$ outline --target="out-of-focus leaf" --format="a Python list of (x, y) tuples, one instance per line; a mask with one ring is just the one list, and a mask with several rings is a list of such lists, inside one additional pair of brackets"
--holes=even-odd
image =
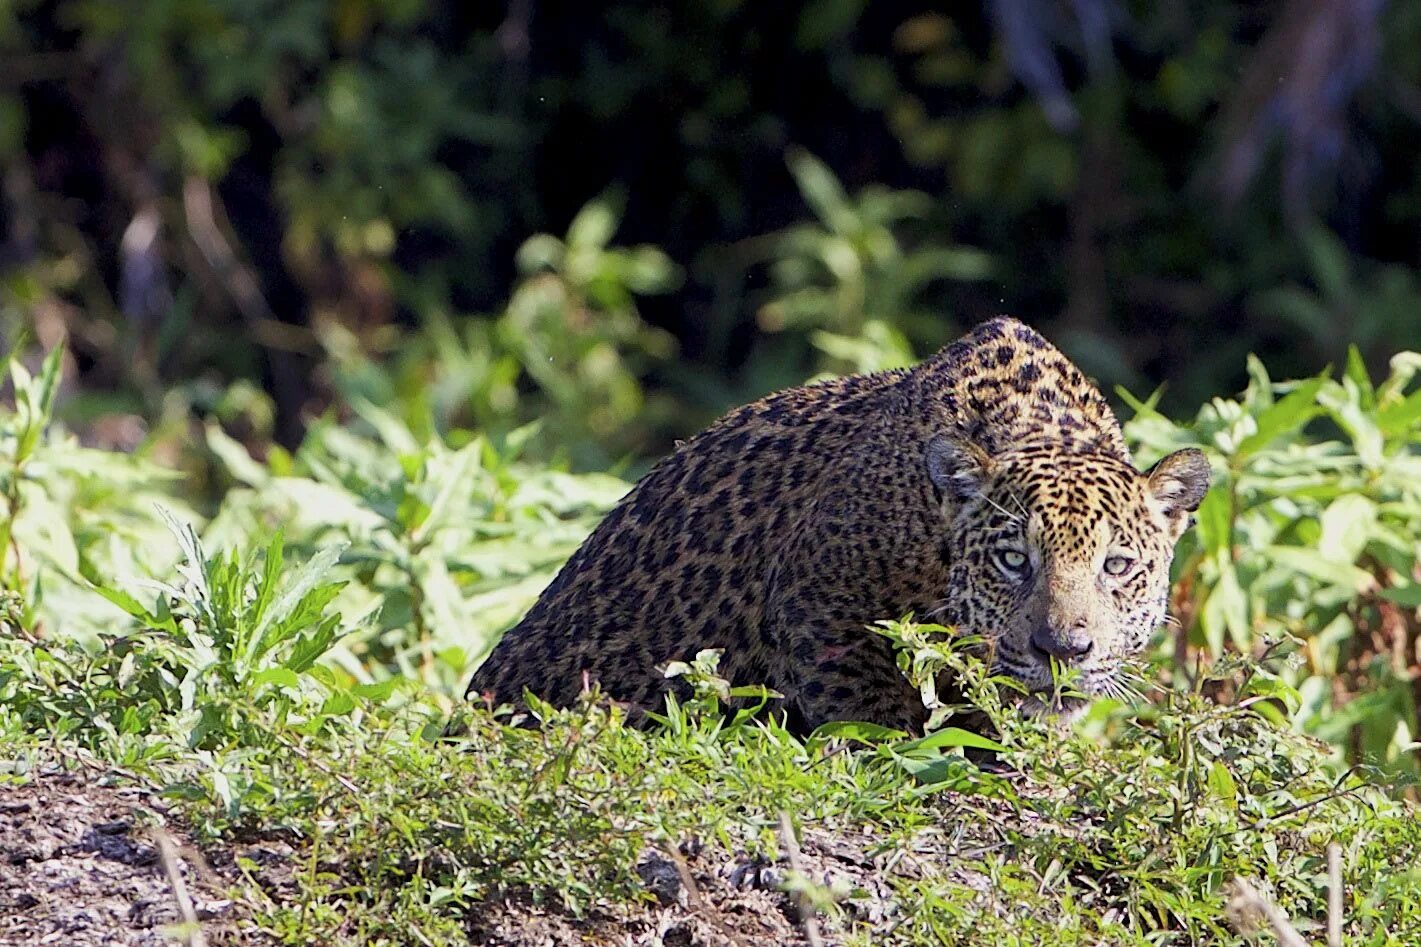
[(1302, 383), (1288, 394), (1266, 409), (1256, 418), (1257, 430), (1239, 443), (1236, 454), (1242, 459), (1255, 453), (1286, 432), (1297, 430), (1324, 409), (1317, 403), (1317, 394), (1326, 379), (1321, 376)]

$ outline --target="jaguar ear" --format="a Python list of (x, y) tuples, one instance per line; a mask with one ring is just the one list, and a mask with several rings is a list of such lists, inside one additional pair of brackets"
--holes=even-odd
[(1211, 472), (1207, 459), (1201, 450), (1188, 448), (1168, 455), (1151, 468), (1147, 475), (1149, 490), (1169, 518), (1182, 520), (1186, 514), (1197, 510), (1209, 487)]
[(932, 438), (927, 445), (925, 459), (928, 475), (934, 485), (947, 497), (956, 502), (960, 502), (978, 494), (991, 473), (992, 463), (986, 452), (974, 443), (940, 434)]

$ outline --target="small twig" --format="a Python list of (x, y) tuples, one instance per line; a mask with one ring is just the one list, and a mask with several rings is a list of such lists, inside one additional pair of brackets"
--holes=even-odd
[(177, 846), (165, 830), (158, 826), (152, 826), (149, 832), (157, 847), (161, 862), (169, 881), (179, 915), (183, 923), (185, 943), (190, 947), (206, 947), (207, 943), (195, 907), (182, 875)]
[[(791, 869), (803, 876), (807, 877), (803, 871), (800, 850), (788, 813), (782, 810), (779, 814), (779, 825), (782, 844)], [(796, 897), (797, 907), (806, 938), (811, 947), (823, 947), (823, 940), (819, 929), (817, 913), (806, 895), (801, 890)]]
[(362, 791), (357, 784), (318, 758), (312, 755), (299, 745), (287, 739), (277, 731), (273, 731), (273, 735), (280, 744), (294, 753), (304, 761), (318, 769), (333, 779), (351, 794), (358, 797), (362, 795)]
[(1341, 851), (1340, 845), (1334, 841), (1327, 848), (1329, 880), (1328, 913), (1328, 947), (1341, 947), (1344, 898)]
[(675, 867), (682, 885), (687, 894), (687, 903), (694, 913), (700, 911), (704, 904), (704, 900), (695, 881), (692, 873), (685, 859), (674, 844), (668, 844), (664, 849), (669, 859)]
[(1292, 925), (1285, 913), (1243, 878), (1236, 878), (1233, 883), (1234, 894), (1228, 902), (1227, 909), (1231, 922), (1241, 933), (1257, 926), (1260, 919), (1266, 920), (1276, 937), (1280, 947), (1310, 947)]

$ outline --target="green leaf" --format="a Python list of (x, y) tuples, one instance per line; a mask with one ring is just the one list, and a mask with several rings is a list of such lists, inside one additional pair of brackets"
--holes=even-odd
[(284, 537), (282, 531), (278, 530), (267, 547), (262, 576), (257, 586), (255, 598), (248, 612), (250, 622), (260, 627), (278, 588), (283, 560)]
[(1404, 607), (1413, 608), (1421, 608), (1421, 584), (1413, 583), (1408, 585), (1383, 589), (1380, 594), (1388, 600)]
[(1220, 574), (1218, 579), (1210, 590), (1199, 615), (1200, 625), (1213, 658), (1222, 656), (1226, 637), (1245, 649), (1251, 642), (1252, 636), (1248, 618), (1248, 600), (1239, 582), (1231, 560), (1224, 556), (1219, 564)]
[(1240, 442), (1235, 453), (1240, 459), (1250, 456), (1283, 434), (1301, 429), (1305, 424), (1324, 410), (1317, 402), (1317, 394), (1327, 378), (1323, 375), (1304, 382), (1262, 412), (1256, 419), (1257, 430)]
[(1249, 381), (1243, 400), (1249, 412), (1260, 413), (1274, 404), (1273, 384), (1262, 362), (1253, 353), (1249, 353), (1246, 359), (1246, 371)]
[(1306, 248), (1313, 277), (1327, 302), (1336, 304), (1353, 303), (1354, 297), (1350, 258), (1347, 249), (1331, 231), (1321, 226), (1313, 226), (1302, 233), (1302, 242)]
[(328, 716), (344, 716), (352, 712), (357, 706), (356, 702), (351, 694), (345, 691), (335, 691), (328, 696), (321, 707), (321, 713)]
[(1157, 406), (1164, 392), (1163, 386), (1156, 387), (1144, 401), (1139, 400), (1127, 389), (1122, 385), (1116, 385), (1114, 390), (1118, 397), (1131, 409), (1135, 416), (1164, 417), (1157, 411)]
[(608, 246), (617, 228), (620, 216), (611, 199), (601, 198), (587, 203), (574, 218), (567, 231), (567, 246), (572, 249), (600, 250)]
[(129, 594), (119, 589), (104, 586), (92, 585), (92, 590), (114, 604), (131, 616), (155, 627), (158, 620), (156, 616), (151, 613), (149, 609)]
[(1345, 377), (1353, 382), (1359, 394), (1359, 404), (1363, 410), (1370, 413), (1375, 412), (1376, 408), (1375, 390), (1364, 360), (1357, 346), (1349, 345)]
[(1389, 361), (1389, 377), (1377, 388), (1378, 404), (1384, 405), (1397, 399), (1421, 369), (1421, 352), (1411, 351), (1402, 351), (1393, 355)]
[(317, 587), (328, 574), (347, 547), (346, 542), (321, 548), (305, 563), (301, 565), (289, 579), (285, 588), (268, 609), (254, 630), (250, 642), (242, 659), (242, 667), (249, 670), (260, 657), (276, 643), (269, 631), (276, 630), (300, 607), (306, 604), (307, 597), (317, 592)]
[(1234, 810), (1237, 806), (1237, 785), (1228, 769), (1222, 761), (1215, 760), (1210, 766), (1207, 778), (1207, 785), (1212, 796), (1224, 803), (1229, 808)]
[(787, 163), (802, 195), (815, 214), (832, 233), (842, 236), (854, 233), (857, 229), (857, 221), (847, 196), (828, 166), (812, 155), (802, 149), (792, 149), (787, 157)]
[(970, 761), (959, 755), (936, 756), (917, 758), (894, 755), (893, 760), (898, 767), (922, 784), (914, 790), (914, 795), (922, 795), (944, 791), (952, 791), (967, 794), (1006, 797), (1010, 798), (1012, 794), (1010, 784), (1000, 776), (982, 771)]
[(1350, 437), (1361, 461), (1370, 470), (1378, 469), (1382, 465), (1384, 441), (1376, 418), (1362, 407), (1363, 394), (1352, 379), (1346, 378), (1343, 384), (1327, 381), (1318, 392), (1318, 401), (1324, 405), (1337, 423)]
[(1227, 484), (1219, 483), (1207, 493), (1196, 513), (1196, 527), (1201, 545), (1206, 552), (1214, 556), (1231, 555), (1232, 537), (1232, 516), (1230, 492)]
[(295, 672), (304, 672), (311, 670), (316, 660), (327, 652), (337, 639), (337, 629), (340, 619), (340, 615), (330, 615), (323, 619), (312, 632), (298, 636), (287, 659), (282, 664)]
[(897, 754), (906, 755), (945, 748), (970, 748), (1001, 752), (1005, 752), (1007, 748), (999, 743), (966, 730), (954, 727), (946, 727), (918, 739), (898, 744), (891, 749)]
[(1356, 562), (1371, 537), (1377, 518), (1377, 507), (1371, 500), (1359, 494), (1348, 494), (1340, 497), (1328, 506), (1320, 516), (1321, 534), (1318, 544), (1318, 552), (1329, 561), (1349, 564)]
[(482, 444), (476, 440), (453, 454), (452, 464), (438, 466), (441, 483), (437, 493), (429, 505), (421, 522), (416, 526), (411, 535), (412, 543), (417, 546), (427, 539), (431, 533), (445, 526), (455, 499), (461, 495), (467, 496), (474, 481), (473, 473), (479, 464)]
[(908, 734), (904, 731), (866, 722), (838, 721), (822, 724), (812, 732), (810, 739), (840, 739), (857, 742), (872, 746), (906, 738)]
[(1343, 588), (1353, 593), (1362, 593), (1375, 585), (1375, 579), (1370, 573), (1349, 563), (1335, 561), (1316, 549), (1290, 546), (1270, 545), (1257, 550), (1260, 560), (1275, 568), (1279, 567), (1299, 572), (1325, 583)]
[(267, 684), (274, 684), (280, 687), (296, 690), (300, 688), (300, 679), (297, 673), (287, 667), (277, 666), (262, 671), (254, 675), (251, 679), (251, 683), (255, 686)]
[(211, 422), (206, 426), (205, 433), (208, 448), (232, 477), (250, 486), (259, 488), (267, 485), (271, 479), (271, 475), (263, 465), (254, 460), (243, 445), (225, 433), (217, 422)]
[(1247, 696), (1260, 696), (1279, 700), (1287, 707), (1290, 713), (1295, 713), (1301, 705), (1301, 695), (1297, 689), (1281, 679), (1261, 671), (1255, 671), (1243, 693)]
[(398, 677), (392, 677), (376, 683), (355, 685), (350, 688), (350, 693), (376, 703), (385, 703), (402, 683), (402, 679)]
[(1377, 424), (1384, 435), (1392, 436), (1404, 433), (1421, 420), (1421, 390), (1417, 390), (1401, 400), (1388, 404), (1377, 413)]

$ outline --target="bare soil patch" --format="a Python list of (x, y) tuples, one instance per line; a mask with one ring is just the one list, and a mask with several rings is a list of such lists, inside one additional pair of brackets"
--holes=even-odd
[(154, 832), (163, 832), (177, 847), (176, 863), (208, 944), (258, 942), (241, 934), (243, 907), (227, 890), (231, 880), (206, 866), (164, 803), (145, 790), (108, 785), (101, 779), (59, 772), (39, 775), (23, 785), (0, 785), (0, 945), (115, 945), (148, 947), (175, 943), (169, 929), (181, 920), (177, 900), (160, 855)]
[[(266, 944), (238, 890), (237, 855), (257, 864), (255, 879), (273, 901), (291, 903), (298, 895), (290, 873), (303, 856), (284, 842), (230, 844), (197, 851), (169, 805), (146, 789), (114, 784), (101, 773), (47, 772), (19, 785), (0, 785), (0, 947), (43, 945), (158, 947), (181, 942), (181, 911), (154, 832), (161, 832), (177, 849), (176, 863), (207, 944)], [(693, 843), (645, 852), (637, 869), (649, 891), (646, 901), (587, 910), (580, 918), (517, 895), (478, 906), (467, 921), (469, 943), (497, 947), (570, 947), (587, 944), (639, 947), (737, 947), (811, 944), (800, 906), (783, 888), (790, 871), (842, 894), (841, 919), (883, 932), (898, 921), (892, 880), (942, 874), (949, 841), (937, 832), (925, 832), (914, 849), (881, 851), (870, 832), (833, 833), (811, 828), (803, 833), (793, 863), (784, 852), (769, 860)], [(813, 921), (821, 943), (838, 944), (833, 921)], [(968, 885), (978, 881), (964, 867), (947, 869)]]

